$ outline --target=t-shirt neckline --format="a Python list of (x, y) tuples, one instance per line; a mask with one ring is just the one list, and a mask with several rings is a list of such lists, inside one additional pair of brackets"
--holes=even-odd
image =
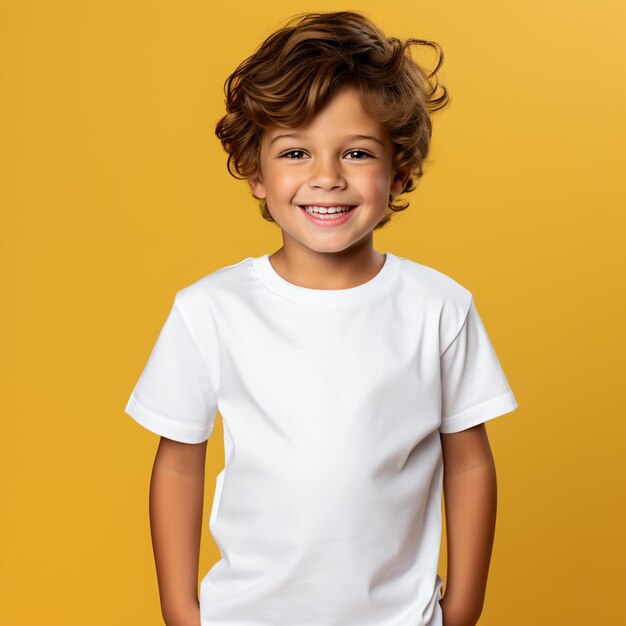
[(275, 270), (269, 259), (270, 252), (258, 257), (252, 257), (252, 264), (258, 278), (267, 287), (280, 295), (292, 300), (305, 304), (322, 306), (354, 303), (369, 300), (387, 291), (390, 287), (397, 272), (398, 257), (389, 252), (384, 252), (385, 262), (377, 274), (364, 283), (353, 287), (342, 289), (317, 289), (300, 286), (286, 280)]

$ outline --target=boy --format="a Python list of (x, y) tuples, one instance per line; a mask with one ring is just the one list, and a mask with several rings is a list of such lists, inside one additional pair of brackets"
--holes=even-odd
[[(348, 11), (305, 15), (269, 37), (227, 80), (227, 113), (217, 124), (216, 134), (261, 205), (262, 216), (279, 224), (284, 244), (278, 251), (218, 269), (176, 293), (173, 306), (125, 410), (130, 416), (162, 437), (151, 482), (151, 522), (163, 615), (168, 626), (467, 626), (476, 624), (482, 608), (494, 530), (496, 501), (495, 470), (483, 422), (516, 409), (517, 403), (476, 310), (471, 292), (440, 271), (373, 248), (373, 231), (391, 219), (388, 213), (408, 207), (392, 202), (397, 195), (412, 190), (428, 152), (431, 134), (430, 112), (447, 104), (447, 92), (438, 98), (427, 74), (404, 53), (410, 42), (438, 46), (430, 41), (388, 39), (360, 13)], [(219, 409), (224, 425), (225, 466), (217, 478), (209, 526), (222, 557), (201, 580), (198, 602), (197, 582), (206, 444)], [(446, 494), (449, 563), (445, 597), (437, 570), (440, 545), (442, 487)]]

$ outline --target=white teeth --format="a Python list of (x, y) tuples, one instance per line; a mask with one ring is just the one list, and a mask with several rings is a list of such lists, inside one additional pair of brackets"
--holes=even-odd
[(322, 207), (315, 205), (307, 205), (303, 207), (307, 212), (312, 213), (319, 213), (323, 214), (330, 213), (344, 212), (350, 209), (352, 205), (339, 205), (331, 207)]
[(354, 205), (339, 205), (331, 207), (322, 207), (314, 205), (301, 206), (307, 213), (314, 216), (319, 220), (324, 220), (328, 221), (337, 220), (350, 210), (354, 208)]

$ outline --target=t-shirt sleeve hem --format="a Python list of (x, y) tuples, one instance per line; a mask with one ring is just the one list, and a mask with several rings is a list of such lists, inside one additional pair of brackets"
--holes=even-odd
[(508, 392), (497, 397), (477, 405), (449, 418), (443, 419), (439, 431), (441, 433), (452, 433), (461, 431), (512, 411), (519, 406), (512, 392)]
[(131, 395), (125, 408), (125, 413), (131, 417), (138, 423), (145, 428), (156, 434), (179, 442), (195, 444), (204, 442), (208, 439), (213, 429), (213, 423), (208, 429), (197, 429), (181, 427), (179, 424), (174, 424), (170, 421), (151, 411), (138, 402), (134, 395)]

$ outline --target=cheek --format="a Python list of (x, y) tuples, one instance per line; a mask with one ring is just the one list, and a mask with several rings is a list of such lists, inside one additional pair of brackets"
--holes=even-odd
[(286, 170), (275, 170), (268, 173), (266, 181), (270, 190), (279, 195), (292, 192), (300, 184), (300, 180), (295, 172)]
[(361, 189), (370, 196), (382, 197), (387, 198), (389, 191), (390, 182), (388, 173), (378, 170), (372, 170), (359, 177), (358, 184)]

